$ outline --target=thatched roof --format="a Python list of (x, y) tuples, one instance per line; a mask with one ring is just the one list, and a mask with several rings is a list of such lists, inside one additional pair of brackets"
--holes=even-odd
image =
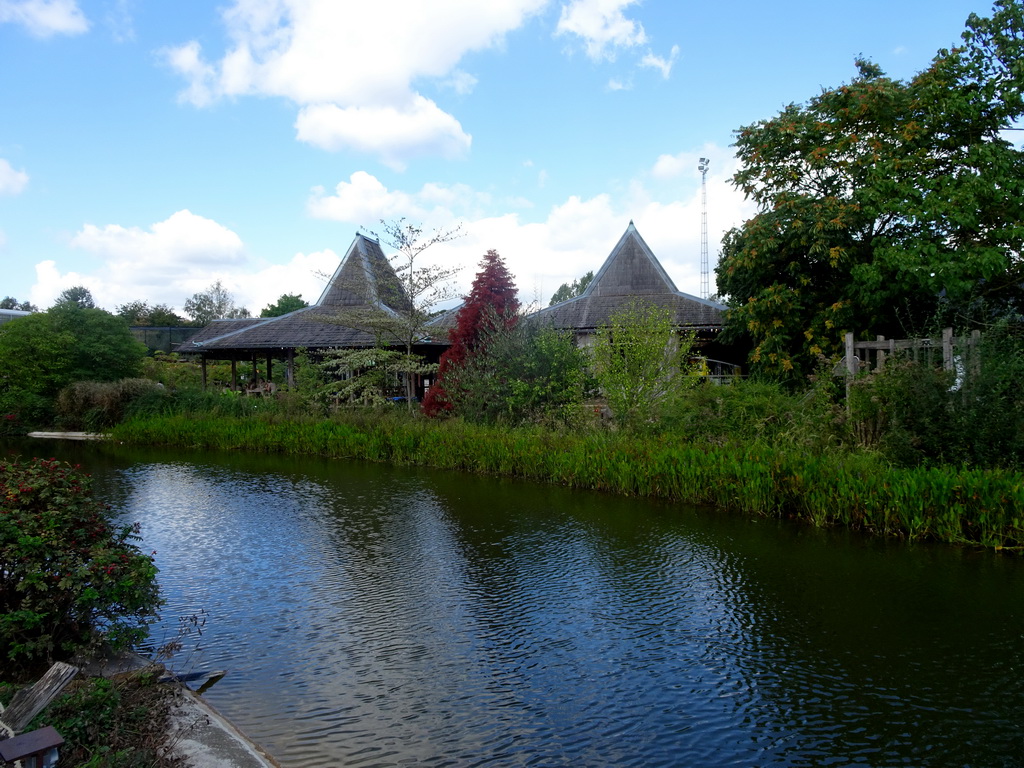
[(399, 280), (376, 240), (358, 233), (320, 298), (314, 305), (278, 317), (215, 321), (178, 346), (177, 351), (188, 353), (229, 353), (243, 350), (305, 348), (313, 349), (363, 347), (375, 346), (376, 338), (371, 332), (339, 324), (337, 315), (344, 310), (394, 314), (409, 302)]
[(580, 296), (538, 311), (531, 318), (552, 324), (555, 328), (586, 332), (606, 325), (611, 317), (629, 301), (635, 299), (671, 309), (677, 326), (703, 330), (719, 330), (724, 324), (725, 305), (680, 292), (638, 232), (631, 220), (625, 232), (589, 285)]

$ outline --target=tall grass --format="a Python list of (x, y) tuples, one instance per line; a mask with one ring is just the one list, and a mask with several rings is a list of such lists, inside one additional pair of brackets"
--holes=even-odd
[(141, 416), (115, 427), (111, 436), (124, 442), (349, 458), (502, 475), (589, 489), (713, 506), (754, 515), (794, 517), (819, 526), (840, 525), (890, 536), (971, 544), (1000, 549), (1024, 549), (1024, 482), (1019, 474), (1007, 471), (951, 467), (941, 468), (895, 468), (874, 454), (810, 451), (798, 443), (769, 443), (755, 439), (719, 445), (689, 441), (674, 434), (642, 438), (614, 432), (590, 431), (563, 433), (534, 428), (511, 429), (472, 425), (457, 420), (438, 422), (385, 412), (326, 418), (315, 415), (281, 417), (257, 407), (245, 413), (197, 416), (193, 413)]

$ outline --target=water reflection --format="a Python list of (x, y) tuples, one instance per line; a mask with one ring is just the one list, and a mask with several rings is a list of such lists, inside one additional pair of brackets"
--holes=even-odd
[(173, 634), (177, 616), (205, 610), (210, 617), (193, 667), (230, 670), (207, 696), (288, 766), (393, 765), (409, 762), (431, 765), (1019, 765), (1024, 754), (1018, 716), (1024, 705), (1021, 675), (1024, 616), (1018, 560), (940, 547), (910, 547), (670, 506), (498, 480), (350, 463), (248, 456), (182, 456), (74, 447), (126, 519), (141, 521), (147, 547), (155, 550), (169, 604), (160, 633)]

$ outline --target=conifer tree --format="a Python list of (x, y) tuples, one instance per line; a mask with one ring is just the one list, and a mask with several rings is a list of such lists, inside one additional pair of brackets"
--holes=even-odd
[(510, 328), (516, 323), (520, 306), (514, 281), (498, 252), (492, 249), (487, 252), (480, 263), (480, 270), (475, 277), (469, 293), (458, 312), (456, 326), (449, 333), (452, 346), (441, 355), (437, 379), (425, 397), (423, 409), (426, 414), (434, 416), (452, 409), (451, 403), (444, 390), (445, 373), (461, 365), (478, 350), (492, 331), (499, 327)]

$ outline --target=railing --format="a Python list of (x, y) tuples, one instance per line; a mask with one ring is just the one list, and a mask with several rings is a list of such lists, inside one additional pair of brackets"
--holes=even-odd
[(954, 337), (952, 328), (943, 329), (941, 340), (937, 341), (929, 338), (913, 339), (887, 339), (880, 335), (873, 341), (854, 341), (854, 333), (847, 333), (845, 338), (846, 352), (844, 360), (838, 366), (837, 374), (844, 372), (852, 377), (862, 370), (870, 371), (882, 369), (888, 357), (898, 353), (903, 353), (916, 362), (937, 365), (941, 355), (942, 368), (961, 373), (968, 361), (972, 370), (976, 370), (979, 363), (977, 353), (981, 338), (981, 332), (976, 330), (968, 336)]

